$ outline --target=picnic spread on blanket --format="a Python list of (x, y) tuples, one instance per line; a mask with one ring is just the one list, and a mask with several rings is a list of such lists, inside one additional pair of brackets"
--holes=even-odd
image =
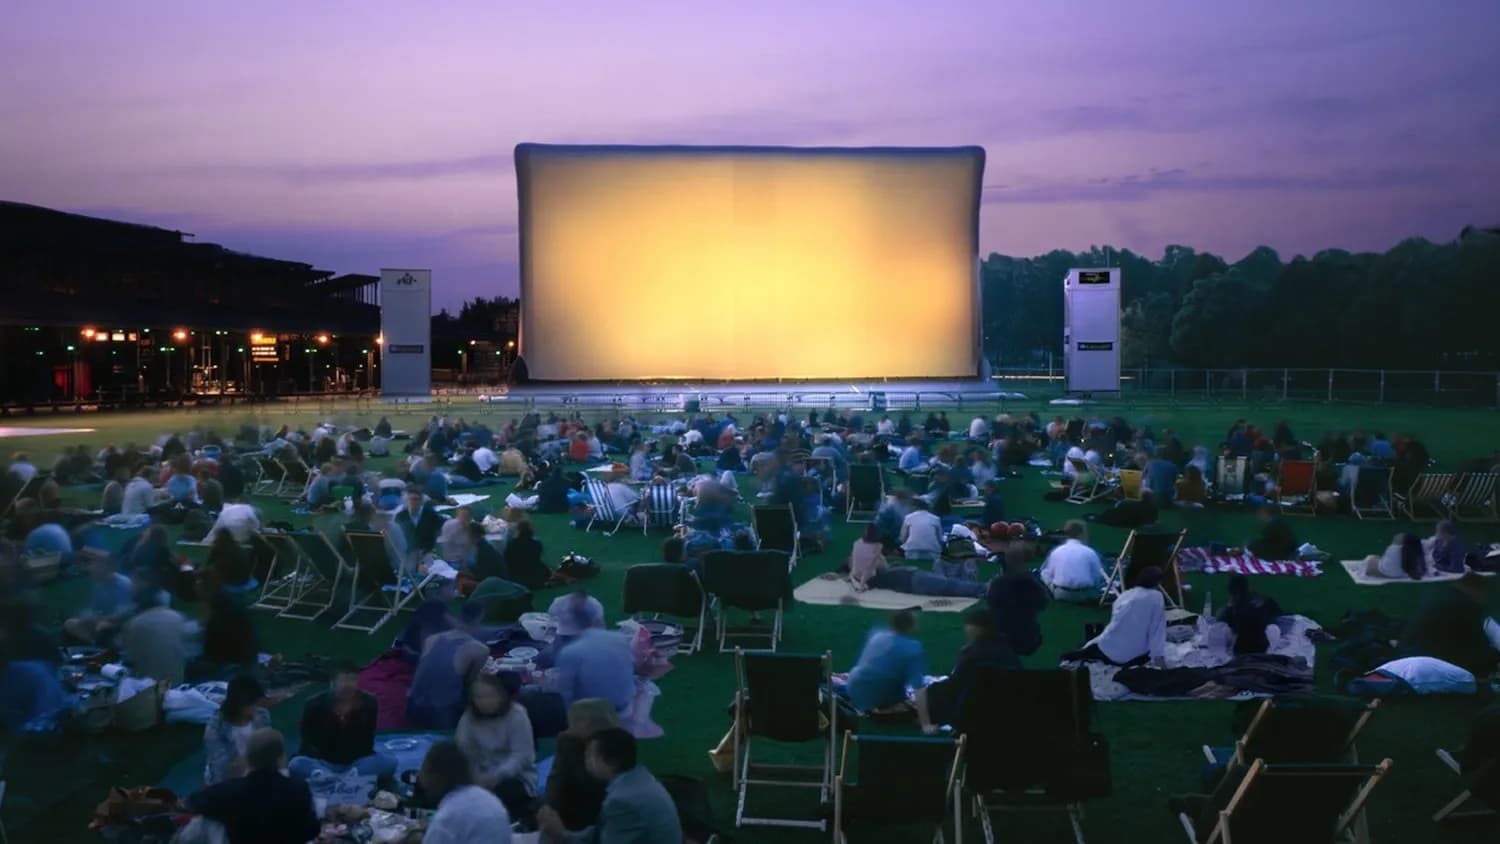
[(1367, 560), (1359, 560), (1342, 560), (1339, 564), (1357, 585), (1366, 586), (1375, 586), (1404, 583), (1429, 583), (1453, 581), (1461, 579), (1470, 571), (1482, 576), (1493, 576), (1497, 572), (1473, 569), (1463, 572), (1446, 572), (1432, 569), (1419, 580), (1408, 578), (1393, 578), (1370, 574), (1367, 569)]
[(1227, 625), (1201, 618), (1197, 628), (1179, 624), (1169, 627), (1163, 668), (1133, 667), (1127, 668), (1094, 661), (1087, 662), (1094, 698), (1099, 701), (1216, 699), (1243, 700), (1259, 697), (1313, 691), (1315, 644), (1309, 634), (1322, 630), (1317, 623), (1302, 615), (1281, 616), (1275, 623), (1281, 634), (1271, 641), (1268, 654), (1233, 655), (1229, 646)]

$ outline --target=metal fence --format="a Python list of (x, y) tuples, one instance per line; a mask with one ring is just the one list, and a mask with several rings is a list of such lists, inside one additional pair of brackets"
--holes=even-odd
[[(1190, 403), (1267, 403), (1305, 401), (1419, 405), (1453, 407), (1500, 408), (1500, 372), (1465, 371), (1257, 368), (1218, 369), (1143, 368), (1122, 370), (1120, 398)], [(1041, 369), (1004, 369), (994, 372), (999, 389), (1024, 393), (1033, 398), (1055, 398), (1066, 393), (1061, 371)]]

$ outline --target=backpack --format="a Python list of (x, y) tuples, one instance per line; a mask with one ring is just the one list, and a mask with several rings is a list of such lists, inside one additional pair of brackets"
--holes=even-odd
[(591, 579), (597, 576), (600, 571), (599, 566), (589, 558), (571, 552), (562, 559), (557, 570), (551, 574), (548, 585), (570, 585), (581, 580)]

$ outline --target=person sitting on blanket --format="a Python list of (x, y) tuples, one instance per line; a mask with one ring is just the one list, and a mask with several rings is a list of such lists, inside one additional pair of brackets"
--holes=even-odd
[(1149, 662), (1153, 667), (1163, 667), (1166, 623), (1164, 595), (1159, 588), (1163, 575), (1160, 567), (1150, 566), (1138, 573), (1135, 586), (1124, 591), (1114, 603), (1110, 622), (1099, 635), (1087, 642), (1083, 649), (1065, 654), (1062, 661), (1099, 661), (1122, 666), (1142, 665)]
[[(511, 840), (511, 819), (502, 801), (491, 792), (475, 783), (472, 763), (455, 741), (445, 739), (432, 744), (425, 756), (418, 773), (418, 783), (428, 805), (436, 805), (436, 812), (428, 822), (426, 831), (420, 840), (434, 844), (508, 844)], [(409, 836), (405, 841), (410, 842), (417, 840)]]
[(907, 688), (918, 689), (924, 685), (926, 670), (922, 645), (914, 636), (916, 629), (916, 618), (911, 612), (903, 610), (893, 614), (888, 629), (874, 631), (869, 635), (857, 662), (849, 673), (843, 692), (859, 712), (866, 713), (876, 712), (907, 704)]
[(1050, 551), (1039, 573), (1042, 582), (1057, 600), (1082, 603), (1097, 602), (1108, 582), (1100, 555), (1088, 545), (1087, 524), (1080, 520), (1070, 520), (1063, 526), (1064, 542)]
[(1370, 555), (1365, 559), (1365, 575), (1372, 578), (1421, 580), (1426, 574), (1427, 564), (1420, 539), (1414, 533), (1398, 533), (1393, 538), (1390, 544), (1380, 556)]
[(427, 638), (407, 696), (406, 713), (411, 726), (419, 729), (450, 730), (456, 727), (466, 704), (465, 694), (469, 683), (483, 668), (489, 656), (489, 648), (472, 635), (471, 631), (484, 607), (475, 601), (464, 605), (464, 616), (454, 622), (450, 628)]
[(1398, 652), (1404, 656), (1425, 656), (1435, 658), (1467, 670), (1477, 678), (1488, 677), (1495, 669), (1500, 652), (1500, 623), (1486, 613), (1487, 600), (1485, 578), (1476, 572), (1468, 572), (1449, 586), (1430, 595), (1410, 618), (1398, 644)]
[(957, 719), (964, 698), (975, 673), (981, 671), (1022, 669), (1020, 661), (1002, 634), (995, 629), (993, 616), (985, 609), (975, 609), (966, 614), (964, 622), (965, 646), (959, 651), (953, 672), (946, 678), (937, 681), (916, 692), (915, 705), (919, 723), (924, 733), (931, 734), (937, 732), (940, 725), (951, 724)]
[(887, 496), (878, 509), (873, 522), (879, 529), (881, 540), (886, 549), (893, 549), (899, 546), (904, 520), (911, 511), (911, 502), (910, 493), (904, 489), (899, 489)]
[(1195, 509), (1203, 508), (1207, 500), (1207, 489), (1202, 471), (1195, 463), (1190, 463), (1182, 470), (1182, 476), (1177, 480), (1175, 496), (1177, 506)]
[(358, 668), (353, 662), (342, 661), (335, 664), (329, 689), (311, 698), (304, 707), (300, 723), (301, 743), (298, 755), (290, 760), (286, 768), (293, 777), (306, 780), (316, 771), (342, 774), (352, 769), (362, 776), (376, 778), (377, 782), (388, 780), (396, 774), (398, 761), (391, 755), (376, 753), (374, 745), (378, 714), (378, 702), (375, 696), (358, 688)]
[(940, 556), (943, 548), (943, 528), (941, 518), (930, 511), (928, 503), (924, 499), (914, 497), (911, 501), (912, 510), (903, 520), (899, 539), (899, 543), (903, 556), (908, 559), (925, 560), (935, 560)]
[(574, 640), (585, 630), (605, 627), (605, 613), (602, 603), (581, 587), (572, 592), (554, 599), (547, 609), (547, 613), (555, 622), (556, 634), (551, 644), (549, 657), (553, 657)]
[(81, 614), (64, 622), (63, 631), (72, 640), (88, 644), (108, 644), (134, 609), (132, 602), (132, 585), (130, 579), (117, 571), (114, 558), (105, 553), (93, 557), (88, 566), (91, 584), (89, 601)]
[(302, 844), (319, 836), (321, 827), (310, 790), (304, 782), (284, 776), (281, 771), (286, 765), (284, 739), (278, 731), (267, 727), (254, 730), (247, 738), (245, 756), (247, 769), (244, 775), (211, 785), (189, 797), (185, 807), (204, 818), (221, 824), (229, 844)]
[(1459, 535), (1452, 521), (1443, 519), (1436, 524), (1433, 537), (1424, 541), (1423, 545), (1429, 565), (1434, 573), (1460, 574), (1467, 571), (1467, 545)]
[(414, 551), (429, 552), (436, 546), (443, 519), (426, 500), (426, 493), (423, 487), (413, 484), (406, 488), (404, 505), (397, 513), (392, 524), (402, 533), (405, 547)]
[(928, 572), (913, 566), (889, 566), (885, 557), (878, 527), (872, 523), (866, 525), (862, 537), (854, 542), (849, 559), (850, 581), (854, 589), (861, 592), (873, 588), (883, 589), (915, 595), (977, 598), (985, 593), (986, 585), (977, 581), (946, 577)]
[(1249, 580), (1244, 574), (1236, 573), (1230, 575), (1228, 583), (1229, 602), (1218, 612), (1218, 620), (1228, 625), (1234, 636), (1234, 654), (1260, 654), (1269, 651), (1269, 638), (1266, 630), (1282, 615), (1282, 610), (1274, 599), (1251, 591)]
[(472, 765), (476, 784), (489, 789), (499, 797), (513, 819), (529, 820), (537, 782), (535, 739), (526, 707), (513, 700), (513, 692), (501, 676), (482, 673), (475, 677), (469, 688), (468, 705), (458, 724), (454, 738)]
[(594, 778), (605, 784), (605, 799), (595, 825), (583, 831), (570, 832), (558, 813), (546, 806), (539, 810), (537, 820), (546, 841), (582, 844), (586, 842), (636, 842), (655, 844), (682, 844), (684, 839), (678, 812), (669, 793), (645, 767), (637, 763), (637, 742), (632, 733), (614, 726), (600, 731), (589, 739), (585, 756), (587, 769)]
[(472, 534), (473, 521), (471, 508), (464, 506), (455, 511), (454, 518), (444, 521), (439, 533), (438, 548), (442, 559), (456, 568), (464, 568), (473, 562), (476, 550)]
[(1029, 568), (1029, 546), (1023, 542), (1010, 542), (1003, 552), (1004, 573), (989, 582), (986, 594), (986, 601), (998, 631), (1005, 637), (1015, 653), (1024, 656), (1034, 654), (1043, 642), (1039, 616), (1049, 601), (1049, 591)]
[(590, 775), (586, 765), (586, 748), (591, 737), (600, 731), (618, 726), (618, 719), (613, 705), (601, 699), (585, 699), (574, 702), (568, 709), (568, 727), (557, 736), (556, 751), (546, 784), (542, 803), (556, 812), (568, 830), (583, 830), (595, 824), (605, 798), (604, 784)]
[(246, 752), (251, 735), (258, 730), (271, 727), (270, 713), (265, 706), (266, 692), (261, 682), (248, 672), (234, 676), (228, 683), (224, 700), (205, 725), (203, 740), (205, 755), (205, 785), (211, 786), (246, 773), (247, 766)]
[(627, 712), (635, 701), (636, 691), (634, 657), (630, 640), (620, 633), (599, 626), (582, 629), (574, 640), (556, 654), (555, 691), (561, 694), (566, 704), (589, 698), (602, 698), (609, 701), (619, 714)]
[(1247, 544), (1246, 549), (1257, 558), (1267, 561), (1297, 560), (1299, 542), (1291, 527), (1277, 512), (1275, 507), (1269, 504), (1262, 504), (1257, 511), (1261, 526), (1259, 536)]

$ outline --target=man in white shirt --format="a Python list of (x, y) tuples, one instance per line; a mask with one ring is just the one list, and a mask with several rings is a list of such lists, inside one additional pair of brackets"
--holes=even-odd
[(876, 431), (877, 435), (884, 436), (893, 436), (895, 433), (895, 425), (888, 415), (882, 417), (877, 424)]
[(1079, 471), (1072, 461), (1076, 460), (1086, 462), (1086, 455), (1083, 449), (1079, 446), (1075, 444), (1067, 450), (1063, 464), (1062, 469), (1066, 478), (1071, 481), (1075, 479)]
[(1040, 579), (1056, 599), (1079, 603), (1097, 602), (1106, 584), (1106, 576), (1099, 554), (1088, 545), (1087, 526), (1082, 520), (1069, 520), (1062, 529), (1066, 540), (1049, 553), (1040, 571)]
[(499, 457), (493, 450), (485, 446), (481, 446), (473, 450), (471, 457), (480, 472), (487, 474), (494, 470), (499, 464)]
[(1163, 575), (1160, 568), (1151, 565), (1140, 572), (1135, 586), (1123, 592), (1114, 603), (1110, 622), (1100, 634), (1086, 644), (1082, 650), (1063, 655), (1065, 661), (1091, 660), (1108, 662), (1117, 665), (1141, 665), (1149, 662), (1154, 667), (1164, 667), (1165, 629), (1165, 597), (1159, 587)]
[(143, 469), (141, 473), (131, 479), (123, 491), (122, 500), (121, 514), (127, 516), (135, 516), (147, 513), (156, 501), (156, 490), (149, 478), (150, 469)]
[(983, 440), (987, 438), (988, 434), (988, 424), (982, 416), (976, 416), (971, 421), (968, 431), (968, 438), (972, 440)]
[(919, 498), (912, 498), (913, 509), (903, 520), (900, 537), (900, 546), (906, 559), (936, 559), (941, 555), (943, 530), (941, 520), (937, 515), (932, 513), (927, 502)]
[(249, 543), (253, 535), (259, 532), (261, 525), (257, 513), (251, 505), (240, 503), (231, 503), (224, 506), (211, 529), (203, 540), (204, 544), (211, 544), (218, 533), (227, 531), (240, 544)]
[(423, 844), (507, 844), (511, 841), (510, 818), (502, 802), (491, 792), (474, 784), (470, 762), (454, 741), (445, 739), (432, 745), (424, 758), (418, 777), (424, 793), (437, 801), (437, 810), (430, 820), (422, 840)]

